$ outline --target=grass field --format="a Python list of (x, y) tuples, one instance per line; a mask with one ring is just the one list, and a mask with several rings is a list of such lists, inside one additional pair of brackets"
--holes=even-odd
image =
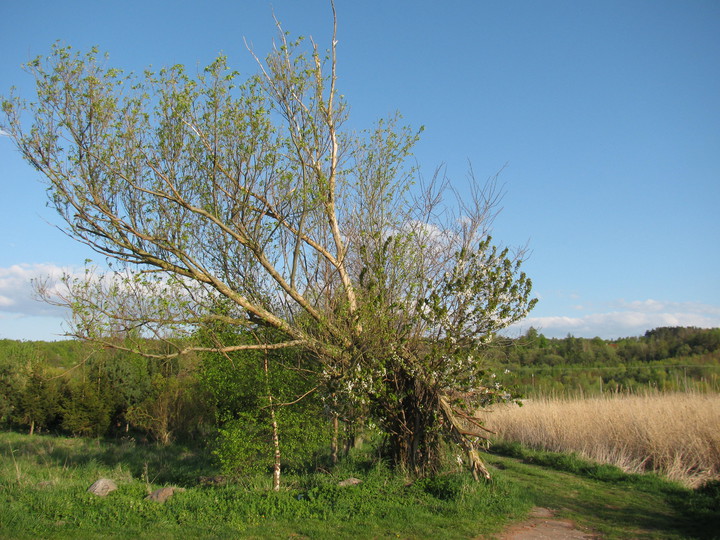
[[(493, 483), (475, 483), (468, 474), (455, 472), (409, 484), (406, 478), (392, 473), (381, 463), (362, 455), (349, 459), (331, 473), (284, 474), (285, 482), (280, 492), (271, 491), (271, 474), (214, 486), (201, 485), (198, 477), (218, 474), (206, 452), (178, 446), (160, 447), (59, 437), (0, 433), (0, 538), (147, 538), (277, 538), (297, 536), (311, 538), (342, 538), (409, 537), (464, 538), (491, 533), (500, 529), (508, 520), (520, 518), (532, 505), (517, 488), (499, 478)], [(144, 499), (150, 491), (169, 484), (187, 488), (163, 504)], [(101, 476), (114, 480), (119, 488), (104, 498), (87, 493), (87, 488)], [(339, 488), (338, 482), (352, 476), (363, 480), (361, 485)]]
[[(529, 450), (513, 444), (500, 449), (508, 455), (486, 455), (493, 481), (474, 483), (468, 473), (450, 470), (435, 478), (408, 482), (404, 476), (392, 472), (368, 452), (352, 456), (330, 472), (323, 470), (285, 475), (286, 481), (280, 492), (270, 490), (270, 475), (242, 479), (223, 485), (201, 485), (197, 478), (217, 473), (205, 451), (175, 445), (165, 448), (112, 441), (0, 433), (0, 538), (413, 538), (494, 538), (511, 523), (522, 520), (533, 506), (545, 506), (606, 538), (713, 538), (714, 531), (720, 530), (720, 484), (697, 492), (654, 476), (630, 476), (613, 467), (590, 464), (571, 456)], [(101, 476), (116, 481), (118, 489), (103, 498), (87, 493), (87, 488)], [(169, 485), (186, 488), (163, 504), (145, 499), (150, 490)], [(352, 476), (363, 480), (358, 486), (340, 487), (338, 481)]]
[(710, 480), (720, 480), (720, 395), (695, 393), (648, 393), (640, 395), (609, 394), (601, 397), (570, 399), (541, 398), (529, 400), (522, 406), (499, 406), (486, 416), (488, 427), (497, 432), (501, 441), (518, 442), (528, 447), (564, 453), (575, 453), (587, 459), (615, 465), (628, 472), (655, 472), (691, 487), (696, 487)]

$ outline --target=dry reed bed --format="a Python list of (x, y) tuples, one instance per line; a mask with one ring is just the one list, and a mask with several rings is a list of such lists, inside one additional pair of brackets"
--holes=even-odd
[(644, 395), (630, 395), (614, 394), (601, 397), (573, 399), (549, 398), (527, 400), (523, 406), (497, 406), (485, 416), (489, 428), (496, 432), (501, 440), (518, 442), (529, 447), (557, 452), (574, 452), (583, 457), (597, 462), (614, 464), (629, 472), (653, 471), (693, 488), (710, 479), (720, 479), (720, 394), (683, 393), (655, 394), (649, 393)]

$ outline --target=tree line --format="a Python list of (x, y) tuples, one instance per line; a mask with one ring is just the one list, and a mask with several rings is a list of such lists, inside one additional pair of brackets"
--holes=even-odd
[(496, 367), (497, 377), (503, 384), (516, 388), (522, 395), (573, 394), (596, 394), (609, 391), (631, 391), (654, 389), (664, 391), (707, 390), (720, 391), (720, 328), (704, 329), (692, 327), (662, 327), (647, 331), (643, 336), (610, 340), (579, 338), (569, 335), (564, 338), (547, 338), (535, 328), (530, 328), (524, 336), (514, 339), (505, 339), (505, 346), (489, 350), (489, 358)]
[[(327, 397), (314, 391), (314, 360), (298, 348), (273, 351), (240, 351), (233, 353), (198, 353), (172, 359), (152, 358), (112, 348), (100, 348), (83, 341), (32, 342), (0, 339), (0, 426), (4, 428), (88, 436), (123, 437), (166, 444), (174, 441), (193, 442), (212, 440), (217, 457), (228, 471), (267, 464), (267, 445), (272, 446), (274, 420), (290, 462), (310, 458), (315, 453), (335, 453), (352, 444), (359, 427), (349, 418), (335, 417)], [(493, 345), (476, 352), (493, 379), (526, 395), (569, 392), (589, 393), (656, 388), (660, 390), (720, 390), (720, 329), (668, 327), (651, 330), (643, 336), (610, 340), (569, 337), (559, 339), (547, 338), (533, 328), (520, 338), (506, 338), (501, 349)], [(363, 424), (363, 413), (358, 411), (355, 420)]]
[[(114, 438), (139, 443), (210, 445), (222, 469), (233, 474), (256, 472), (276, 465), (275, 447), (282, 441), (282, 466), (299, 466), (330, 457), (333, 442), (341, 444), (349, 430), (334, 432), (331, 416), (318, 394), (311, 392), (312, 379), (306, 374), (312, 366), (295, 351), (243, 351), (232, 354), (195, 354), (178, 357), (171, 361), (161, 357), (151, 358), (112, 348), (100, 348), (90, 343), (74, 340), (55, 342), (32, 342), (0, 340), (0, 428), (22, 430), (32, 433), (45, 433)], [(305, 399), (287, 405), (301, 394), (307, 394)]]

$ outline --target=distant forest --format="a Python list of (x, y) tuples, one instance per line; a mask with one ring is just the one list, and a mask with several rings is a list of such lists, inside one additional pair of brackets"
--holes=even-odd
[(662, 391), (720, 391), (720, 328), (706, 329), (691, 327), (663, 327), (646, 332), (644, 336), (611, 340), (578, 338), (571, 336), (560, 339), (548, 339), (533, 327), (521, 338), (501, 340), (498, 347), (490, 349), (487, 354), (490, 363), (500, 371), (496, 376), (505, 384), (513, 385), (526, 395), (550, 394), (557, 395), (595, 394), (608, 391), (636, 391), (644, 389), (656, 389)]
[[(232, 358), (232, 366), (215, 354), (193, 355), (169, 361), (146, 358), (73, 340), (50, 342), (5, 340), (0, 340), (0, 428), (94, 436), (128, 437), (162, 442), (202, 440), (215, 436), (227, 419), (252, 418), (257, 421), (258, 402), (267, 394), (268, 373), (262, 373), (262, 362), (256, 352), (245, 352)], [(612, 340), (576, 338), (549, 339), (533, 328), (520, 338), (500, 338), (477, 355), (487, 364), (486, 384), (501, 384), (524, 397), (595, 395), (606, 392), (679, 391), (720, 391), (720, 328), (663, 327), (649, 331), (643, 336)], [(279, 367), (271, 391), (289, 401), (311, 389), (313, 380), (285, 374)], [(311, 394), (293, 409), (295, 418), (323, 418), (323, 404)], [(287, 352), (271, 361), (270, 366), (301, 361)], [(302, 425), (303, 432), (322, 431), (322, 426)]]

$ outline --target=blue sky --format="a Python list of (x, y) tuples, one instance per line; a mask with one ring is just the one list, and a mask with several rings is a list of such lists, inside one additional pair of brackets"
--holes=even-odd
[[(339, 20), (339, 87), (350, 103), (352, 125), (370, 126), (375, 119), (400, 111), (411, 125), (427, 127), (415, 155), (427, 176), (441, 163), (461, 191), (470, 161), (477, 177), (490, 177), (503, 168), (500, 180), (507, 191), (493, 237), (507, 245), (528, 245), (533, 253), (525, 266), (541, 302), (514, 333), (533, 325), (547, 336), (616, 337), (638, 335), (653, 327), (671, 325), (720, 326), (720, 3), (715, 0), (522, 1), (336, 0)], [(275, 35), (273, 12), (291, 34), (311, 36), (323, 47), (329, 43), (331, 16), (327, 0), (143, 1), (25, 1), (0, 3), (0, 94), (6, 95), (12, 85), (29, 98), (33, 83), (20, 65), (48, 51), (56, 39), (81, 51), (95, 45), (110, 54), (110, 63), (129, 71), (181, 63), (200, 70), (222, 51), (234, 67), (249, 75), (256, 69), (243, 41), (244, 37), (262, 57)], [(0, 139), (0, 338), (55, 339), (61, 332), (62, 313), (33, 300), (28, 279), (79, 267), (94, 254), (53, 227), (59, 221), (45, 206), (44, 189), (36, 172), (23, 161), (6, 136)]]

